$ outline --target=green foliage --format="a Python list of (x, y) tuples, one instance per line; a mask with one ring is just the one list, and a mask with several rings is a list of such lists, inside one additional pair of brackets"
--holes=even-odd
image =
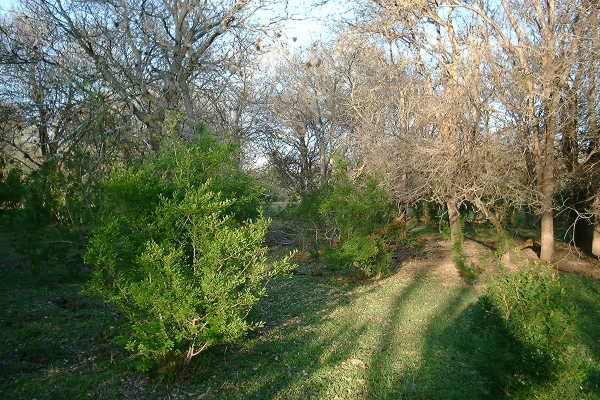
[(258, 324), (245, 320), (249, 311), (265, 293), (265, 284), (269, 279), (290, 269), (287, 259), (272, 263), (267, 262), (263, 240), (269, 222), (259, 215), (260, 191), (253, 181), (235, 166), (235, 150), (230, 144), (222, 144), (204, 136), (199, 142), (192, 145), (178, 145), (140, 166), (132, 167), (117, 166), (103, 183), (102, 222), (93, 233), (85, 260), (94, 267), (87, 291), (100, 295), (115, 305), (127, 320), (126, 330), (120, 341), (137, 356), (139, 368), (146, 370), (157, 364), (170, 360), (188, 361), (207, 347), (219, 344), (236, 342)]
[(361, 175), (353, 181), (349, 178), (348, 167), (343, 161), (337, 161), (332, 176), (332, 183), (324, 189), (320, 197), (320, 203), (318, 207), (318, 213), (326, 226), (335, 227), (338, 231), (342, 239), (348, 239), (352, 236), (359, 235), (368, 235), (390, 222), (394, 210), (394, 206), (388, 193), (379, 186), (378, 181), (371, 175)]
[(389, 233), (387, 228), (392, 220), (395, 207), (388, 193), (379, 186), (377, 180), (372, 176), (364, 174), (351, 181), (347, 164), (338, 158), (335, 163), (331, 179), (329, 184), (304, 196), (297, 207), (295, 214), (317, 226), (319, 230), (335, 237), (339, 243), (333, 243), (322, 239), (315, 244), (317, 252), (326, 263), (336, 270), (358, 272), (361, 278), (380, 276), (389, 271), (389, 249), (384, 236)]
[(13, 209), (19, 206), (22, 201), (26, 191), (24, 183), (23, 172), (17, 168), (12, 168), (6, 172), (5, 176), (0, 176), (0, 208), (5, 209)]
[(92, 224), (96, 208), (99, 187), (98, 183), (102, 175), (91, 154), (85, 151), (75, 148), (60, 158), (49, 160), (38, 169), (32, 172), (25, 180), (25, 193), (23, 205), (23, 222), (32, 228), (37, 228), (52, 224), (58, 224), (64, 226), (80, 226)]
[(361, 277), (373, 277), (380, 276), (389, 271), (390, 261), (390, 256), (385, 241), (379, 238), (375, 238), (367, 236), (356, 235), (343, 242), (340, 247), (336, 247), (328, 246), (323, 252), (323, 260), (328, 264), (337, 269), (346, 269), (350, 266), (360, 273)]
[(12, 241), (18, 252), (27, 258), (36, 269), (46, 268), (51, 270), (62, 264), (68, 266), (71, 272), (77, 274), (82, 270), (81, 258), (87, 235), (96, 217), (99, 183), (101, 172), (90, 153), (74, 148), (59, 157), (47, 161), (42, 166), (26, 175), (13, 173), (13, 179), (5, 181), (5, 185), (0, 185), (12, 199), (11, 210), (3, 216), (3, 223), (12, 230)]
[(56, 161), (49, 161), (37, 170), (33, 171), (28, 177), (27, 182), (27, 193), (24, 206), (26, 221), (29, 225), (40, 226), (45, 225), (62, 220), (63, 206), (68, 197), (67, 195), (69, 191), (66, 187), (69, 183), (66, 178), (65, 174)]
[(505, 272), (493, 278), (488, 288), (485, 299), (489, 311), (498, 316), (503, 322), (508, 332), (521, 347), (519, 363), (519, 367), (523, 372), (516, 383), (528, 388), (523, 398), (534, 398), (536, 390), (548, 391), (542, 384), (548, 382), (564, 391), (577, 392), (585, 377), (581, 363), (576, 355), (578, 351), (574, 328), (578, 316), (573, 302), (569, 299), (559, 278), (549, 265), (537, 265), (532, 267), (525, 267), (514, 273)]

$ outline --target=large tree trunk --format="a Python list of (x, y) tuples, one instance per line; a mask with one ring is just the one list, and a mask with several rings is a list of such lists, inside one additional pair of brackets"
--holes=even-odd
[(545, 261), (551, 261), (554, 255), (554, 233), (553, 218), (553, 214), (552, 210), (543, 212), (541, 220), (541, 253), (540, 258)]
[[(553, 205), (555, 192), (554, 159), (555, 133), (556, 121), (554, 116), (549, 112), (544, 129), (543, 155), (540, 160), (541, 164), (539, 171), (541, 172), (541, 178), (539, 182), (541, 186), (542, 200), (541, 233), (541, 251), (540, 258), (545, 261), (551, 261), (554, 255), (554, 232)], [(549, 99), (551, 106), (550, 110), (556, 110), (557, 106), (555, 102), (558, 96), (550, 94)]]
[(596, 216), (592, 239), (592, 252), (595, 256), (600, 257), (600, 216)]
[[(543, 175), (541, 181), (542, 203), (541, 228), (541, 253), (540, 258), (545, 261), (551, 261), (554, 255), (554, 236), (553, 203), (555, 189), (554, 174), (551, 155), (547, 153), (546, 158), (546, 164), (543, 169)], [(547, 152), (551, 151), (547, 149)]]
[(464, 263), (463, 246), (463, 235), (460, 217), (460, 213), (455, 200), (451, 199), (446, 201), (448, 211), (452, 250), (452, 259), (457, 270), (462, 273), (465, 267)]

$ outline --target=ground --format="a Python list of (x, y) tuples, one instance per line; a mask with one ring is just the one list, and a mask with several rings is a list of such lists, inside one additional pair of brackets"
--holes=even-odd
[[(504, 385), (504, 375), (514, 374), (502, 353), (506, 338), (501, 335), (488, 335), (480, 328), (485, 317), (478, 301), (483, 287), (464, 281), (452, 265), (449, 244), (440, 237), (427, 237), (419, 254), (404, 259), (394, 275), (381, 280), (357, 284), (336, 280), (318, 272), (320, 265), (303, 260), (296, 274), (273, 283), (270, 296), (258, 306), (252, 317), (266, 323), (242, 345), (215, 348), (198, 357), (192, 368), (176, 381), (165, 381), (159, 377), (133, 372), (131, 363), (114, 341), (118, 319), (112, 309), (98, 300), (80, 294), (80, 284), (85, 275), (71, 272), (57, 273), (51, 265), (26, 266), (3, 240), (0, 250), (4, 256), (0, 294), (0, 391), (6, 399), (300, 399), (482, 399), (511, 397)], [(575, 299), (582, 308), (580, 333), (590, 371), (580, 398), (600, 398), (600, 284), (570, 273), (564, 277), (566, 283), (576, 285)], [(468, 240), (464, 248), (472, 261), (484, 262), (494, 252), (483, 244)]]

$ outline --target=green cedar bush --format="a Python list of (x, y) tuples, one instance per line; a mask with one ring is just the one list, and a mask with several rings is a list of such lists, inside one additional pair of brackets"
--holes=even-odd
[(325, 225), (337, 228), (342, 240), (348, 239), (353, 236), (360, 235), (366, 236), (380, 229), (391, 221), (395, 208), (389, 194), (379, 186), (378, 181), (372, 176), (365, 174), (359, 176), (354, 180), (350, 180), (347, 164), (337, 159), (334, 169), (330, 185), (323, 190), (318, 208), (318, 212)]
[(25, 189), (23, 204), (23, 223), (33, 229), (41, 228), (50, 225), (59, 225), (66, 227), (79, 229), (91, 226), (95, 217), (99, 183), (102, 172), (95, 159), (91, 154), (84, 150), (75, 148), (59, 157), (48, 160), (39, 168), (28, 175), (24, 181)]
[(390, 257), (385, 238), (378, 234), (392, 221), (395, 208), (389, 194), (378, 185), (378, 181), (370, 175), (363, 174), (351, 180), (349, 176), (347, 163), (340, 159), (336, 159), (330, 182), (321, 188), (304, 196), (299, 204), (297, 214), (319, 226), (321, 230), (339, 237), (339, 244), (335, 246), (322, 240), (320, 255), (324, 262), (336, 270), (358, 272), (361, 277), (372, 277), (384, 275), (390, 269)]
[(28, 258), (34, 270), (56, 273), (61, 276), (65, 273), (75, 279), (83, 271), (81, 259), (89, 231), (93, 225), (96, 212), (96, 204), (98, 192), (98, 177), (101, 173), (95, 159), (87, 152), (73, 147), (67, 152), (46, 161), (38, 168), (26, 174), (11, 172), (0, 186), (0, 202), (12, 212), (3, 214), (3, 223), (9, 226), (12, 233), (11, 241), (17, 251)]
[(85, 259), (93, 267), (92, 276), (87, 286), (87, 292), (101, 295), (124, 315), (126, 320), (125, 333), (120, 339), (136, 357), (140, 369), (145, 370), (167, 361), (187, 362), (206, 348), (219, 344), (236, 342), (258, 324), (247, 321), (248, 312), (266, 292), (265, 285), (268, 280), (291, 269), (287, 258), (269, 263), (263, 241), (269, 222), (259, 214), (261, 192), (251, 179), (236, 167), (235, 147), (205, 137), (194, 145), (176, 145), (169, 151), (137, 167), (116, 167), (103, 183), (102, 221), (93, 233)]
[(523, 267), (512, 273), (506, 271), (492, 278), (485, 297), (489, 310), (500, 317), (509, 333), (523, 350), (520, 351), (519, 367), (529, 378), (520, 377), (521, 385), (527, 388), (521, 398), (536, 398), (535, 392), (540, 383), (550, 384), (563, 392), (577, 392), (585, 377), (578, 353), (577, 340), (574, 328), (577, 316), (575, 305), (566, 293), (557, 274), (553, 271), (551, 266), (542, 264), (529, 267)]
[(6, 172), (4, 177), (0, 175), (0, 208), (5, 209), (13, 209), (19, 206), (23, 199), (25, 192), (25, 188), (23, 174), (21, 170), (17, 168), (12, 168)]
[(323, 254), (323, 260), (328, 264), (336, 268), (346, 268), (351, 267), (361, 273), (362, 277), (372, 277), (384, 275), (389, 270), (390, 260), (390, 255), (387, 250), (385, 241), (380, 238), (358, 235), (351, 237), (345, 241), (338, 247), (328, 247)]

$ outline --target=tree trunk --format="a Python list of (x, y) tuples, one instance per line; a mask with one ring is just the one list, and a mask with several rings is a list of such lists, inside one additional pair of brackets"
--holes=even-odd
[(553, 214), (552, 210), (543, 212), (541, 220), (541, 253), (540, 258), (545, 261), (551, 261), (554, 255), (554, 233), (553, 218)]
[(433, 221), (431, 214), (431, 208), (429, 202), (423, 202), (422, 205), (422, 218), (423, 222), (427, 225), (432, 225)]
[(519, 219), (520, 209), (517, 207), (516, 207), (511, 210), (510, 219), (510, 221), (509, 222), (511, 226), (516, 227), (519, 225)]
[(49, 143), (50, 141), (48, 131), (48, 127), (45, 123), (41, 123), (37, 125), (38, 134), (38, 138), (42, 156), (45, 159), (49, 158), (51, 154), (50, 153), (50, 148)]
[(554, 255), (554, 232), (553, 209), (553, 204), (555, 192), (554, 159), (555, 144), (556, 120), (550, 111), (556, 110), (559, 106), (555, 103), (558, 98), (556, 94), (550, 94), (548, 98), (551, 106), (544, 129), (543, 148), (543, 155), (539, 161), (541, 163), (539, 171), (541, 172), (539, 181), (541, 186), (542, 200), (541, 235), (541, 251), (540, 258), (545, 261), (551, 261)]
[[(547, 153), (545, 165), (543, 169), (543, 174), (541, 182), (542, 202), (541, 229), (541, 253), (540, 258), (545, 261), (551, 261), (554, 255), (554, 232), (553, 209), (554, 188), (555, 188), (553, 165), (552, 164), (552, 155)], [(548, 152), (552, 150), (547, 150)]]
[(463, 235), (459, 211), (456, 202), (453, 198), (452, 200), (447, 200), (447, 205), (449, 220), (452, 250), (452, 259), (455, 266), (461, 274), (465, 271), (465, 265), (463, 251)]
[(460, 220), (460, 214), (455, 200), (453, 199), (451, 200), (447, 200), (447, 207), (448, 211), (449, 221), (451, 240), (452, 244), (458, 243), (462, 245), (463, 238)]
[(45, 93), (41, 86), (36, 86), (34, 89), (33, 97), (38, 113), (38, 120), (36, 124), (40, 149), (44, 161), (51, 157), (53, 154), (53, 147), (50, 139), (48, 125), (49, 115), (49, 111), (45, 103)]
[(494, 227), (495, 230), (498, 235), (502, 235), (504, 231), (502, 225), (502, 217), (494, 212), (488, 209), (488, 208), (478, 197), (473, 200), (474, 205), (482, 212), (488, 221), (490, 221)]
[(329, 168), (329, 156), (327, 153), (327, 148), (325, 138), (321, 138), (318, 145), (319, 147), (319, 152), (320, 184), (324, 185), (328, 182)]
[(600, 216), (596, 216), (592, 239), (592, 252), (595, 256), (600, 257)]

